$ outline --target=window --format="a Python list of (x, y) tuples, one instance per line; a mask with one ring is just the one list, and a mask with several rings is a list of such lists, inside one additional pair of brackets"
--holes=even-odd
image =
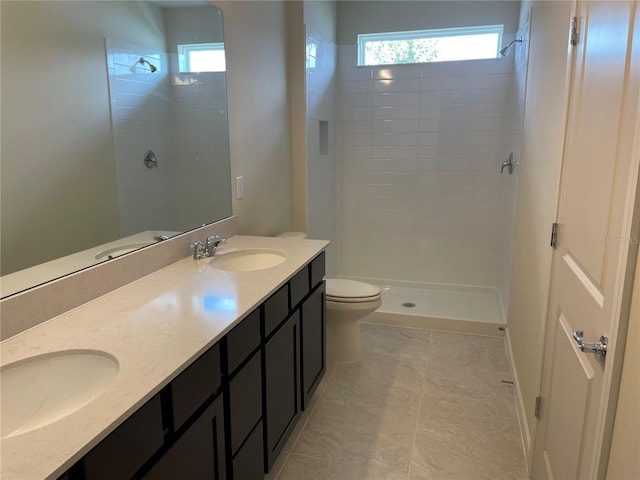
[(358, 66), (420, 63), (446, 61), (498, 58), (503, 35), (503, 25), (485, 26), (402, 32), (394, 32), (358, 35)]
[(179, 69), (181, 73), (192, 72), (222, 72), (226, 71), (225, 51), (223, 43), (203, 43), (201, 44), (192, 44), (178, 45), (178, 51)]

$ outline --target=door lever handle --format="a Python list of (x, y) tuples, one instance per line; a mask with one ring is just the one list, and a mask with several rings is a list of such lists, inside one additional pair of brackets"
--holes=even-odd
[(582, 352), (593, 353), (606, 357), (608, 338), (602, 334), (598, 342), (584, 342), (582, 336), (583, 338), (584, 332), (582, 331), (573, 331), (573, 337), (577, 344), (577, 348)]

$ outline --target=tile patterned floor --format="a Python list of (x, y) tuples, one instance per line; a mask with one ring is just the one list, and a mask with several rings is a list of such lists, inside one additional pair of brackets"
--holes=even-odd
[(472, 336), (369, 324), (361, 324), (364, 360), (356, 363), (328, 365), (325, 376), (309, 408), (305, 411), (267, 480), (437, 480), (526, 479), (525, 464), (515, 406), (513, 386), (501, 380), (511, 380), (502, 338)]

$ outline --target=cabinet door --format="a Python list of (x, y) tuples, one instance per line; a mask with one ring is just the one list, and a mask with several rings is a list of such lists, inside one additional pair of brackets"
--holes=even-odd
[(325, 329), (324, 298), (325, 288), (323, 283), (313, 292), (301, 306), (301, 358), (302, 388), (302, 410), (306, 409), (312, 396), (321, 380), (325, 371)]
[(234, 455), (252, 431), (262, 416), (262, 389), (261, 366), (261, 356), (259, 351), (252, 358), (229, 382), (229, 408), (230, 452)]
[(178, 479), (203, 480), (226, 480), (225, 442), (224, 437), (224, 416), (222, 395), (220, 395), (152, 468), (142, 479), (147, 480), (174, 480)]
[(162, 447), (164, 439), (162, 421), (162, 411), (159, 393), (151, 399), (84, 457), (82, 461), (86, 480), (111, 480), (119, 478), (130, 478)]
[(270, 470), (293, 428), (299, 416), (301, 403), (300, 398), (299, 347), (299, 312), (295, 312), (265, 345), (265, 386), (266, 434), (266, 470)]
[(262, 480), (264, 477), (264, 464), (263, 459), (264, 455), (263, 432), (263, 424), (261, 420), (253, 430), (232, 461), (233, 480)]

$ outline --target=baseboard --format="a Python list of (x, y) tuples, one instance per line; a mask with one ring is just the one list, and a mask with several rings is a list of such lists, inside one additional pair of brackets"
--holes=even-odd
[(521, 389), (511, 343), (508, 326), (505, 333), (505, 344), (510, 368), (514, 384), (516, 396), (516, 406), (521, 433), (522, 443), (528, 475), (531, 479), (533, 456), (533, 445), (531, 433), (527, 420), (525, 405)]
[(364, 319), (362, 323), (370, 323), (413, 328), (437, 331), (499, 337), (504, 335), (504, 329), (505, 325), (500, 323), (493, 323), (477, 322), (458, 319), (430, 317), (405, 314), (389, 313), (376, 311)]

